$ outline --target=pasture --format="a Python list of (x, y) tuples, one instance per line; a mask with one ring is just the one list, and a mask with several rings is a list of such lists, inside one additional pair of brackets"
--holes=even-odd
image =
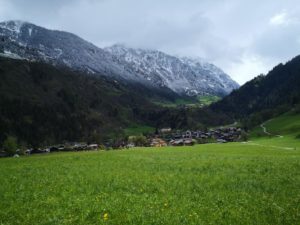
[(59, 153), (26, 157), (0, 159), (0, 225), (30, 225), (34, 224), (49, 225), (75, 224), (79, 225), (98, 224), (156, 224), (189, 224), (244, 224), (273, 224), (300, 224), (300, 143), (296, 141), (289, 144), (288, 148), (282, 146), (292, 142), (287, 138), (281, 139), (279, 148), (275, 146), (278, 138), (265, 141), (241, 143), (196, 145), (192, 147), (143, 148), (119, 151), (97, 152)]

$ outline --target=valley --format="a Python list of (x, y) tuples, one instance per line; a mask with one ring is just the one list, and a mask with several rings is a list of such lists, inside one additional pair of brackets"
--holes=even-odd
[[(270, 65), (268, 59), (244, 49), (248, 37), (238, 42), (239, 35), (230, 34), (230, 40), (224, 40), (219, 36), (209, 36), (215, 28), (205, 15), (197, 13), (178, 26), (171, 26), (171, 30), (161, 31), (160, 26), (169, 26), (169, 21), (157, 21), (147, 26), (147, 13), (140, 19), (145, 29), (156, 28), (152, 34), (141, 29), (134, 35), (126, 30), (126, 21), (118, 17), (119, 11), (102, 13), (100, 9), (97, 14), (112, 15), (117, 18), (117, 24), (122, 24), (122, 30), (113, 29), (113, 34), (108, 34), (99, 29), (82, 32), (87, 40), (74, 33), (47, 28), (19, 20), (9, 20), (0, 23), (0, 225), (92, 225), (96, 224), (149, 225), (197, 225), (201, 224), (220, 225), (296, 225), (300, 220), (300, 54), (285, 63), (274, 55), (274, 61), (282, 62), (264, 74), (248, 75)], [(292, 21), (285, 10), (280, 14), (262, 21), (269, 21), (267, 32), (278, 26), (287, 27)], [(250, 78), (241, 86), (217, 65), (225, 65), (226, 71), (233, 72), (235, 78)], [(109, 20), (97, 20), (99, 27), (108, 27)], [(69, 30), (81, 30), (73, 20)], [(147, 35), (142, 43), (132, 40)], [(128, 45), (117, 42), (129, 38)], [(88, 20), (83, 29), (96, 21)], [(198, 20), (206, 26), (194, 26)], [(198, 30), (202, 34), (188, 36)], [(156, 36), (165, 37), (160, 41), (156, 40)], [(260, 48), (253, 43), (252, 49)], [(83, 4), (90, 4), (95, 1), (87, 1)], [(281, 54), (288, 54), (279, 48)], [(87, 10), (84, 6), (79, 12)], [(129, 16), (137, 14), (130, 11)], [(186, 51), (192, 54), (185, 56)]]

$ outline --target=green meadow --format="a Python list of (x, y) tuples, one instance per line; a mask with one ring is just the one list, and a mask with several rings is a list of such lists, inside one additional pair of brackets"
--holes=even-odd
[[(138, 224), (200, 225), (204, 224), (281, 225), (286, 224), (295, 225), (300, 224), (300, 159), (299, 114), (291, 112), (266, 122), (264, 125), (270, 134), (263, 133), (260, 125), (252, 131), (250, 141), (241, 143), (215, 144), (198, 145), (191, 147), (137, 148), (126, 150), (89, 152), (55, 153), (25, 157), (0, 159), (0, 225), (55, 225), (74, 224), (78, 225), (111, 224), (115, 225)], [(137, 127), (129, 131), (136, 133)]]
[(204, 96), (198, 97), (194, 99), (176, 99), (175, 102), (159, 101), (154, 101), (152, 102), (158, 105), (170, 108), (173, 108), (184, 105), (189, 107), (193, 107), (197, 108), (198, 107), (202, 107), (207, 106), (221, 99), (220, 97), (212, 95), (207, 95), (209, 96)]
[(300, 224), (300, 142), (290, 137), (279, 138), (275, 138), (254, 140), (246, 143), (215, 144), (199, 145), (191, 147), (139, 148), (129, 150), (68, 153), (53, 153), (46, 155), (36, 155), (28, 157), (0, 159), (0, 224), (7, 225), (28, 225), (77, 224), (81, 225), (96, 224), (156, 224), (198, 224), (271, 224)]

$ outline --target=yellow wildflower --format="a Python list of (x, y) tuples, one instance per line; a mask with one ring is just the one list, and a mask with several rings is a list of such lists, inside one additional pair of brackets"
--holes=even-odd
[(103, 216), (104, 221), (108, 220), (108, 213), (105, 213)]

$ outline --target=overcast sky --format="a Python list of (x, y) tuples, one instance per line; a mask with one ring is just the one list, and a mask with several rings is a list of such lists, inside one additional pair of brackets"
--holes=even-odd
[(260, 73), (266, 73), (278, 63), (287, 61), (300, 53), (300, 7), (299, 0), (0, 0), (0, 21), (16, 19), (28, 21), (48, 28), (68, 31), (74, 33), (95, 44), (102, 47), (118, 43), (122, 43), (132, 47), (151, 48), (161, 50), (171, 54), (204, 58), (220, 67), (234, 79), (242, 84)]

